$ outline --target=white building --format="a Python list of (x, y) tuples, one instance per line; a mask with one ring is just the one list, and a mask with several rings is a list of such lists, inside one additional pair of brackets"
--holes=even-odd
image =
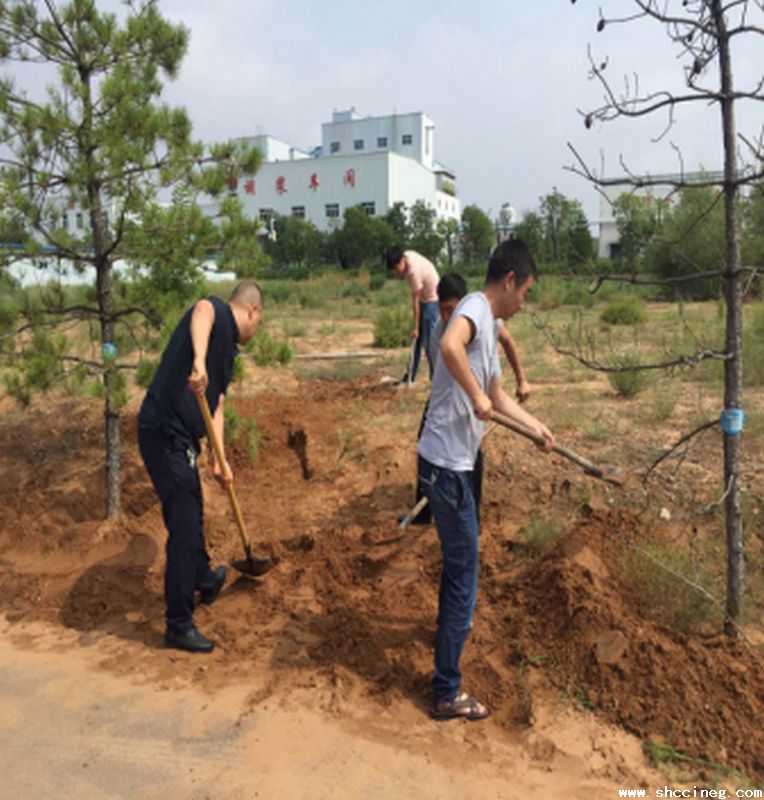
[[(274, 215), (299, 217), (310, 221), (325, 232), (341, 225), (344, 210), (352, 206), (361, 206), (369, 215), (384, 216), (395, 203), (402, 201), (408, 208), (420, 199), (434, 209), (437, 218), (461, 219), (461, 206), (456, 194), (454, 174), (434, 159), (434, 123), (421, 112), (375, 117), (362, 117), (353, 109), (333, 113), (332, 122), (322, 123), (321, 144), (308, 153), (267, 135), (248, 137), (242, 140), (263, 152), (263, 165), (256, 175), (243, 177), (231, 184), (230, 193), (239, 197), (248, 215), (260, 218), (266, 225)], [(216, 213), (217, 203), (207, 203), (204, 209), (211, 214)]]
[(655, 185), (635, 188), (627, 185), (607, 186), (600, 187), (599, 247), (598, 254), (600, 258), (618, 261), (621, 257), (620, 240), (613, 212), (613, 203), (623, 194), (632, 194), (643, 199), (645, 203), (654, 203), (660, 200), (670, 206), (679, 201), (676, 185), (680, 181), (690, 186), (696, 182), (722, 179), (722, 173), (693, 172), (682, 175), (672, 174), (643, 177), (656, 182)]

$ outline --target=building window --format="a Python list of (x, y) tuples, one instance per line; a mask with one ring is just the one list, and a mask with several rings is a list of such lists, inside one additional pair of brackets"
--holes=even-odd
[(403, 134), (402, 137), (402, 144), (405, 145), (411, 145), (413, 141), (413, 137), (412, 134)]
[(362, 202), (361, 207), (366, 214), (370, 216), (375, 216), (375, 202)]
[(305, 219), (305, 206), (293, 206), (291, 212), (293, 217), (301, 219)]
[(382, 136), (377, 138), (377, 147), (380, 148), (387, 148), (388, 144), (388, 141), (386, 136)]
[(62, 228), (66, 231), (68, 231), (69, 227), (68, 213), (64, 212), (62, 215)]
[(274, 215), (273, 209), (269, 208), (260, 208), (259, 211), (259, 220), (265, 223), (269, 223)]
[(330, 143), (330, 152), (333, 154), (338, 153), (340, 150), (340, 142), (338, 141), (334, 141)]
[(325, 208), (326, 218), (338, 218), (340, 214), (339, 213), (339, 204), (326, 204)]
[(77, 212), (76, 215), (76, 225), (77, 229), (82, 229), (83, 227), (83, 215), (81, 212)]
[(357, 152), (364, 149), (364, 140), (362, 139), (358, 139), (354, 140), (354, 148)]

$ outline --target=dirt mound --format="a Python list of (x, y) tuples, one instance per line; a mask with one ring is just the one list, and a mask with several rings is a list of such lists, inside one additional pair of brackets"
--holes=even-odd
[(510, 628), (527, 658), (540, 653), (553, 664), (553, 680), (558, 686), (643, 739), (654, 738), (699, 759), (713, 763), (731, 765), (751, 775), (764, 774), (764, 736), (759, 720), (764, 701), (764, 657), (750, 646), (721, 637), (705, 639), (681, 635), (640, 618), (620, 576), (624, 539), (639, 525), (633, 516), (623, 512), (597, 516), (577, 524), (541, 562), (517, 577), (520, 620)]
[[(123, 417), (123, 515), (103, 524), (101, 411), (97, 401), (66, 401), (50, 411), (34, 410), (0, 428), (0, 606), (16, 624), (43, 618), (79, 632), (81, 645), (109, 636), (110, 655), (101, 666), (165, 686), (192, 682), (213, 690), (235, 679), (252, 681), (254, 699), (322, 684), (331, 698), (368, 697), (374, 705), (405, 697), (424, 711), (428, 705), (440, 562), (439, 544), (433, 527), (398, 531), (394, 520), (411, 505), (418, 407), (416, 399), (360, 381), (350, 384), (310, 383), (297, 395), (270, 393), (231, 400), (241, 416), (254, 422), (260, 437), (258, 460), (251, 464), (244, 442), (228, 445), (240, 502), (256, 551), (273, 557), (278, 565), (260, 581), (231, 578), (215, 606), (198, 608), (197, 624), (219, 644), (202, 666), (192, 656), (162, 649), (164, 534), (161, 513), (136, 449), (134, 411)], [(643, 737), (658, 736), (690, 754), (764, 776), (764, 743), (759, 722), (764, 704), (762, 657), (742, 644), (678, 636), (640, 617), (619, 577), (623, 535), (640, 526), (632, 514), (598, 512), (579, 522), (540, 560), (518, 556), (516, 531), (534, 508), (568, 502), (555, 489), (560, 467), (550, 460), (526, 461), (504, 452), (492, 464), (490, 448), (481, 554), (481, 586), (474, 629), (464, 655), (465, 687), (493, 708), (493, 720), (511, 731), (532, 722), (538, 693), (585, 695), (597, 712)], [(215, 563), (242, 557), (227, 497), (209, 477), (203, 463), (207, 544)]]

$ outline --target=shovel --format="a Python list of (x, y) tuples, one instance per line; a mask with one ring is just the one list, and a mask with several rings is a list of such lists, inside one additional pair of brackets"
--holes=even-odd
[[(236, 560), (231, 562), (231, 566), (247, 578), (254, 578), (262, 575), (270, 570), (273, 565), (270, 559), (254, 557), (251, 551), (251, 545), (245, 528), (242, 514), (232, 481), (227, 484), (227, 490), (245, 553), (245, 559)], [(218, 463), (222, 466), (225, 462), (220, 442), (215, 432), (208, 403), (205, 394), (199, 394), (197, 397), (199, 405), (206, 427), (208, 438), (213, 447)]]
[[(599, 467), (566, 447), (555, 443), (553, 451), (581, 467), (585, 473), (619, 487), (623, 486), (625, 481), (624, 471), (616, 467)], [(539, 445), (544, 445), (545, 441), (544, 437), (529, 429), (523, 425), (496, 411), (491, 411), (492, 420), (503, 426), (508, 428)]]
[(410, 349), (405, 380), (406, 389), (410, 389), (412, 385), (412, 378), (414, 361), (417, 341), (416, 339), (412, 341)]

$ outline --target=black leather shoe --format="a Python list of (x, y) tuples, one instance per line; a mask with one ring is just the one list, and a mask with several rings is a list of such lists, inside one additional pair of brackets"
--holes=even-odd
[(213, 572), (214, 584), (212, 587), (206, 588), (200, 591), (200, 602), (204, 604), (211, 604), (215, 602), (225, 582), (227, 573), (225, 566), (220, 566)]
[(166, 630), (164, 642), (166, 647), (173, 648), (195, 653), (211, 653), (215, 646), (214, 642), (201, 634), (194, 626), (187, 631), (180, 632), (169, 629)]

